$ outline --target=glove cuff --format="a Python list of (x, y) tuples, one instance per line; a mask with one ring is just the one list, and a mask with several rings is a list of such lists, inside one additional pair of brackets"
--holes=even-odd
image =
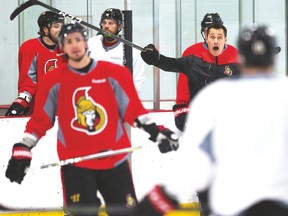
[(14, 145), (12, 151), (12, 158), (17, 160), (21, 160), (26, 159), (31, 160), (32, 158), (32, 154), (29, 148), (25, 145), (21, 143), (17, 143), (15, 144)]
[(147, 132), (150, 136), (150, 138), (149, 139), (154, 142), (156, 142), (156, 139), (158, 135), (160, 130), (161, 130), (155, 123), (151, 118), (149, 114), (145, 114), (138, 116), (134, 123), (134, 126), (142, 129)]
[(179, 115), (186, 114), (189, 112), (189, 106), (185, 104), (177, 104), (173, 106), (173, 111), (174, 117), (178, 117)]
[[(27, 108), (28, 104), (24, 99), (20, 98), (16, 98), (13, 102), (13, 106), (14, 104), (18, 109), (23, 109)], [(19, 108), (18, 107), (19, 105)]]
[(32, 100), (32, 96), (29, 94), (25, 92), (21, 92), (18, 94), (18, 98), (23, 99), (28, 105)]
[(162, 214), (166, 213), (173, 210), (177, 208), (177, 201), (173, 199), (166, 193), (165, 192), (163, 188), (158, 185), (156, 185), (148, 195), (148, 198), (154, 209), (158, 212)]

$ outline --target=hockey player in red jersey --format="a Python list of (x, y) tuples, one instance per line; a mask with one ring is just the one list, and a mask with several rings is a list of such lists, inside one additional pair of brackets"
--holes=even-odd
[[(123, 149), (130, 146), (130, 142), (124, 127), (124, 122), (142, 129), (150, 134), (150, 140), (157, 142), (159, 149), (163, 153), (178, 149), (178, 138), (171, 130), (156, 125), (152, 120), (140, 100), (134, 86), (131, 74), (128, 68), (105, 61), (95, 61), (88, 56), (87, 31), (79, 23), (64, 25), (59, 35), (59, 42), (68, 59), (68, 63), (60, 66), (51, 73), (44, 75), (39, 83), (36, 97), (35, 110), (27, 124), (23, 140), (13, 146), (12, 153), (6, 172), (6, 176), (12, 182), (21, 183), (25, 175), (26, 168), (30, 166), (32, 155), (31, 150), (36, 144), (54, 124), (56, 115), (58, 116), (58, 125), (57, 148), (59, 159), (63, 160), (111, 150)], [(136, 197), (129, 165), (129, 155), (127, 153), (109, 157), (79, 162), (73, 165), (61, 167), (61, 172), (63, 187), (64, 202), (69, 211), (75, 216), (85, 214), (72, 211), (84, 207), (95, 207), (95, 212), (90, 215), (95, 215), (100, 203), (95, 192), (100, 191), (108, 210), (112, 206), (132, 209), (137, 203)], [(108, 211), (109, 215), (122, 215), (121, 212), (115, 213)]]
[[(155, 65), (165, 71), (180, 72), (186, 76), (188, 81), (190, 98), (191, 99), (204, 87), (208, 84), (218, 79), (226, 77), (230, 77), (239, 75), (239, 70), (238, 51), (233, 47), (226, 44), (227, 38), (227, 31), (226, 27), (219, 23), (213, 23), (207, 29), (207, 36), (205, 40), (206, 49), (200, 42), (198, 46), (198, 51), (196, 50), (195, 54), (176, 59), (177, 58), (170, 58), (159, 54), (156, 48), (151, 44), (145, 47), (141, 54), (142, 57), (147, 64)], [(199, 200), (201, 204), (202, 211), (204, 215), (209, 215), (209, 209), (206, 205), (206, 196), (207, 192), (198, 191), (199, 196)], [(175, 115), (177, 124), (177, 115), (186, 115), (189, 110), (189, 103), (184, 106), (180, 106), (176, 109), (174, 108)], [(183, 130), (184, 125), (183, 124), (181, 129)], [(187, 102), (191, 101), (187, 98)]]
[(40, 37), (35, 38), (25, 41), (20, 47), (18, 55), (18, 66), (19, 70), (18, 87), (18, 97), (14, 100), (12, 104), (7, 111), (5, 115), (8, 116), (16, 116), (29, 115), (33, 113), (34, 99), (37, 88), (38, 81), (42, 75), (52, 70), (64, 62), (65, 58), (61, 52), (57, 45), (58, 41), (57, 36), (64, 22), (64, 17), (54, 12), (46, 11), (41, 13), (38, 19), (39, 33)]
[[(188, 77), (184, 73), (180, 73), (178, 79), (176, 97), (176, 103), (173, 107), (174, 117), (176, 127), (181, 131), (183, 131), (185, 124), (187, 114), (189, 110), (189, 105), (194, 96), (197, 91), (195, 88), (191, 88), (191, 83), (189, 83)], [(205, 56), (208, 50), (208, 47), (206, 42), (207, 30), (208, 26), (215, 23), (222, 24), (223, 26), (223, 21), (218, 13), (207, 13), (203, 18), (201, 22), (201, 34), (204, 40), (204, 41), (192, 45), (187, 48), (183, 53), (182, 57), (190, 55), (194, 55), (205, 61)], [(230, 44), (225, 44), (225, 52), (221, 55), (215, 58), (215, 63), (219, 65), (228, 63), (226, 58), (229, 56), (235, 56), (238, 52), (236, 48)], [(279, 53), (281, 49), (280, 47), (276, 47), (274, 52), (275, 54)]]
[[(190, 92), (188, 78), (184, 73), (180, 73), (178, 79), (176, 95), (176, 103), (173, 107), (174, 116), (175, 122), (176, 127), (181, 131), (183, 131), (185, 124), (187, 114), (189, 110), (189, 105), (191, 100), (194, 96), (195, 92)], [(190, 46), (183, 52), (182, 57), (190, 55), (194, 55), (200, 58), (204, 58), (208, 48), (205, 40), (208, 26), (214, 23), (223, 24), (223, 21), (218, 13), (207, 13), (203, 18), (201, 22), (201, 34), (204, 40), (204, 41), (194, 44)], [(226, 55), (231, 55), (229, 54), (235, 55), (237, 52), (236, 48), (229, 44), (226, 44), (225, 51), (225, 55), (222, 55), (219, 56), (220, 62), (224, 57)]]
[[(191, 99), (196, 95), (198, 91), (209, 83), (219, 78), (226, 77), (239, 74), (239, 70), (238, 51), (233, 46), (227, 45), (227, 30), (225, 26), (218, 22), (209, 25), (207, 29), (207, 36), (205, 39), (205, 43), (199, 43), (187, 50), (188, 55), (181, 58), (170, 58), (160, 54), (152, 43), (145, 47), (141, 54), (142, 57), (147, 64), (156, 66), (165, 71), (180, 72), (186, 80), (186, 88), (184, 83), (183, 89), (186, 89), (182, 93), (177, 94), (177, 103), (173, 108), (176, 119), (175, 118), (176, 126), (181, 130), (183, 130), (185, 125), (185, 118), (178, 122), (177, 118), (181, 115), (186, 115), (189, 110), (189, 104)], [(188, 84), (189, 90), (187, 90), (187, 86)]]

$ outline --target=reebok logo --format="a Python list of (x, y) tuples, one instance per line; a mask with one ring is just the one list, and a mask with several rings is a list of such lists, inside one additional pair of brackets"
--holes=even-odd
[(99, 84), (101, 83), (105, 83), (106, 81), (106, 79), (104, 78), (102, 79), (92, 79), (92, 83)]
[(56, 53), (56, 56), (61, 56), (65, 55), (65, 53)]

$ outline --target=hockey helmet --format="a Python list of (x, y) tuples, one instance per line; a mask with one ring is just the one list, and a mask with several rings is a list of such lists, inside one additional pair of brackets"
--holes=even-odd
[(274, 31), (271, 27), (266, 26), (262, 25), (258, 26), (254, 24), (250, 24), (244, 28), (240, 33), (238, 40), (238, 46), (240, 57), (240, 61), (241, 59), (243, 65), (249, 66), (262, 67), (267, 67), (273, 64), (274, 62), (276, 43), (276, 39)]
[(76, 32), (80, 32), (85, 40), (88, 40), (88, 34), (87, 29), (80, 24), (76, 22), (77, 23), (70, 23), (63, 26), (59, 34), (58, 35), (58, 40), (61, 47), (63, 47), (65, 37), (71, 33)]
[(121, 10), (113, 8), (109, 8), (107, 9), (103, 12), (103, 13), (101, 17), (100, 23), (100, 27), (104, 19), (112, 19), (116, 21), (118, 25), (122, 24), (123, 20), (123, 16)]
[(41, 13), (38, 19), (38, 25), (40, 29), (44, 27), (46, 27), (50, 28), (52, 23), (56, 23), (61, 22), (59, 23), (64, 23), (64, 19), (63, 15), (50, 11), (46, 11)]
[(223, 22), (219, 14), (217, 13), (207, 13), (203, 18), (203, 20), (201, 22), (201, 34), (204, 39), (204, 35), (203, 34), (207, 27), (212, 24), (215, 23), (223, 25)]

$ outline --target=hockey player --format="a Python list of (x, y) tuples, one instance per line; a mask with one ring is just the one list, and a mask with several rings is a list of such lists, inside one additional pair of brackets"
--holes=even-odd
[[(178, 79), (176, 95), (176, 103), (173, 107), (174, 117), (176, 127), (181, 131), (183, 131), (185, 124), (187, 113), (188, 115), (190, 101), (194, 96), (195, 89), (192, 88), (191, 91), (194, 91), (194, 92), (190, 92), (189, 87), (188, 77), (184, 74), (180, 72)], [(205, 39), (207, 34), (207, 30), (208, 26), (214, 23), (223, 24), (223, 21), (218, 13), (207, 13), (203, 18), (201, 22), (201, 34), (204, 40), (205, 41), (194, 44), (190, 46), (183, 52), (182, 57), (190, 55), (194, 55), (200, 58), (205, 58), (208, 48)], [(236, 48), (229, 44), (225, 44), (225, 55), (221, 55), (217, 57), (222, 63), (222, 59), (226, 58), (226, 56), (230, 55), (234, 56), (237, 52)], [(217, 62), (217, 59), (214, 60)]]
[[(145, 215), (156, 216), (176, 208), (179, 195), (183, 192), (179, 191), (179, 185), (186, 190), (191, 190), (191, 184), (199, 190), (209, 189), (210, 204), (214, 215), (221, 216), (281, 216), (288, 215), (288, 150), (287, 146), (288, 140), (287, 132), (288, 112), (288, 81), (286, 76), (278, 76), (273, 73), (275, 61), (275, 36), (273, 30), (267, 26), (249, 25), (241, 31), (238, 41), (238, 46), (241, 63), (241, 76), (236, 79), (224, 79), (216, 81), (200, 92), (191, 103), (186, 127), (184, 131), (182, 140), (174, 162), (175, 167), (170, 169), (173, 176), (177, 176), (177, 181), (171, 182), (164, 187), (156, 187), (140, 202), (135, 215), (140, 216)], [(190, 171), (178, 168), (186, 164)], [(142, 214), (143, 210), (147, 214)]]
[[(187, 77), (189, 84), (189, 92), (191, 100), (198, 92), (198, 91), (216, 79), (227, 77), (237, 76), (239, 72), (238, 51), (233, 47), (226, 44), (227, 38), (227, 28), (220, 23), (213, 23), (207, 29), (207, 33), (205, 43), (199, 43), (198, 47), (199, 51), (192, 55), (176, 59), (177, 58), (170, 58), (159, 54), (156, 48), (151, 44), (144, 48), (144, 52), (141, 52), (142, 57), (147, 64), (152, 64), (166, 71), (181, 72)], [(199, 199), (201, 206), (201, 211), (203, 215), (209, 215), (209, 209), (207, 205), (207, 192), (205, 191), (199, 193)], [(189, 108), (187, 103), (187, 106), (178, 106), (178, 111), (174, 109), (177, 124), (177, 114), (182, 115), (188, 112)]]
[[(6, 176), (12, 182), (21, 183), (32, 158), (31, 150), (37, 143), (54, 124), (56, 115), (58, 116), (58, 125), (57, 148), (59, 159), (62, 160), (112, 150), (122, 149), (130, 146), (130, 142), (122, 123), (127, 122), (131, 125), (138, 127), (150, 134), (150, 140), (158, 143), (159, 150), (163, 153), (178, 149), (178, 137), (168, 129), (156, 125), (149, 116), (148, 112), (143, 106), (135, 89), (130, 71), (125, 67), (105, 61), (96, 61), (88, 56), (87, 31), (81, 24), (65, 24), (59, 34), (59, 42), (68, 59), (68, 63), (60, 66), (51, 73), (47, 73), (41, 80), (38, 87), (34, 112), (27, 124), (23, 140), (13, 146), (12, 153), (6, 172)], [(128, 160), (129, 156), (127, 153), (105, 158), (79, 162), (73, 165), (61, 167), (64, 201), (73, 216), (86, 214), (74, 212), (79, 208), (84, 207), (96, 208), (92, 215), (95, 215), (100, 204), (95, 192), (100, 191), (108, 209), (114, 206), (125, 208), (134, 208), (137, 202)], [(117, 213), (107, 212), (111, 215), (122, 215), (121, 212)]]
[[(90, 55), (93, 58), (97, 60), (103, 60), (112, 62), (120, 65), (124, 65), (125, 58), (124, 51), (124, 46), (123, 42), (114, 39), (110, 37), (104, 36), (101, 34), (89, 38), (88, 43)], [(103, 13), (101, 17), (100, 24), (100, 28), (115, 35), (121, 36), (120, 33), (123, 27), (123, 15), (121, 10), (113, 8), (107, 8)], [(141, 57), (139, 50), (133, 49), (133, 76), (134, 84), (139, 95), (140, 94), (142, 85), (145, 79), (144, 68), (144, 62)]]
[[(235, 48), (227, 44), (227, 30), (225, 26), (221, 25), (221, 23), (216, 23), (210, 25), (207, 29), (207, 38), (205, 39), (205, 43), (198, 43), (198, 50), (193, 55), (189, 54), (190, 55), (180, 58), (169, 58), (159, 54), (154, 45), (150, 44), (143, 49), (145, 50), (140, 53), (145, 62), (150, 65), (152, 64), (165, 71), (182, 72), (187, 77), (189, 88), (189, 92), (186, 91), (186, 99), (187, 104), (184, 104), (184, 97), (180, 100), (178, 102), (182, 100), (183, 104), (181, 105), (174, 106), (174, 110), (176, 118), (176, 125), (178, 124), (179, 129), (183, 130), (184, 126), (181, 122), (177, 120), (177, 115), (187, 114), (189, 107), (189, 101), (195, 96), (198, 91), (209, 83), (219, 78), (232, 76), (239, 74), (238, 62), (238, 53)], [(188, 94), (190, 98), (187, 98)]]
[[(192, 100), (195, 94), (195, 89), (193, 87), (191, 90), (188, 78), (184, 73), (180, 73), (178, 79), (176, 97), (176, 103), (173, 107), (174, 117), (176, 127), (181, 131), (183, 131), (185, 124), (187, 113), (188, 115), (190, 101)], [(207, 13), (203, 18), (201, 22), (201, 34), (205, 42), (200, 42), (192, 45), (186, 49), (183, 53), (182, 57), (190, 55), (194, 55), (205, 60), (205, 56), (208, 48), (205, 39), (207, 34), (207, 30), (208, 26), (214, 23), (222, 24), (223, 26), (223, 21), (218, 13)], [(222, 62), (226, 63), (226, 59), (229, 55), (234, 56), (237, 51), (235, 47), (230, 44), (226, 43), (224, 48), (225, 50), (225, 54), (219, 56), (215, 59), (215, 63), (220, 64)], [(280, 47), (275, 47), (275, 54), (279, 53), (281, 49)], [(189, 92), (193, 90), (194, 92)]]
[(59, 49), (57, 45), (57, 36), (64, 22), (64, 17), (54, 12), (46, 11), (41, 13), (38, 19), (39, 33), (40, 37), (34, 38), (24, 42), (20, 47), (18, 55), (18, 66), (19, 70), (18, 87), (18, 96), (11, 105), (8, 109), (5, 115), (8, 116), (15, 116), (30, 115), (33, 113), (34, 101), (35, 94), (37, 89), (37, 85), (39, 80), (42, 75), (52, 70), (64, 62), (65, 62), (65, 58)]

